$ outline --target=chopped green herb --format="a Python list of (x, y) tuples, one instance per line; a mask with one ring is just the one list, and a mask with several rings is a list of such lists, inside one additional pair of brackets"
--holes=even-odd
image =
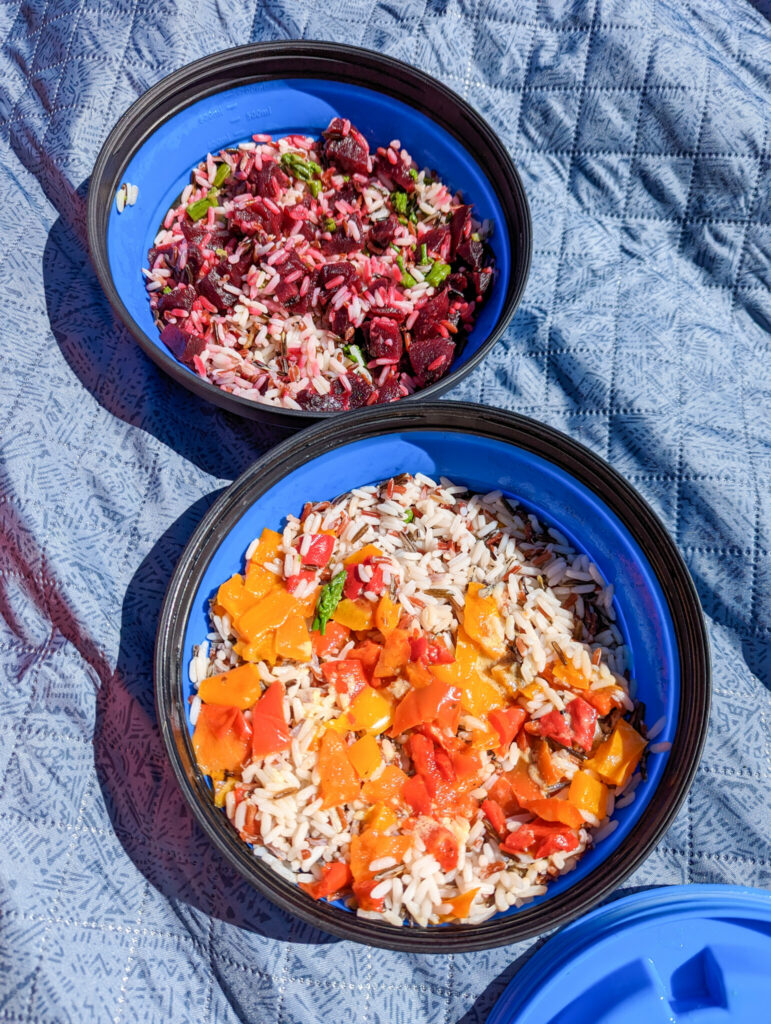
[(348, 358), (362, 366), (365, 366), (364, 358), (360, 348), (357, 344), (351, 344), (349, 345), (343, 346), (343, 352)]
[(396, 259), (397, 264), (402, 273), (401, 285), (405, 288), (413, 287), (417, 283), (416, 280), (405, 268), (403, 257), (400, 253)]
[(407, 217), (403, 215), (397, 215), (397, 218), (400, 223), (405, 226), (409, 223)]
[(350, 180), (350, 175), (344, 175), (343, 174), (342, 179), (344, 183), (348, 183)]
[(412, 508), (408, 508), (404, 515), (404, 522), (408, 524), (414, 521), (414, 511)]
[(313, 161), (307, 160), (295, 153), (288, 152), (281, 155), (280, 162), (283, 168), (296, 178), (308, 182), (315, 175), (320, 175), (322, 170), (320, 166)]
[(311, 629), (319, 631), (324, 636), (327, 623), (331, 617), (340, 601), (347, 578), (347, 572), (343, 570), (330, 580), (330, 582), (323, 586), (320, 592)]
[(213, 185), (216, 189), (220, 187), (230, 175), (231, 171), (229, 164), (225, 162), (219, 165), (216, 171), (213, 183)]
[(163, 290), (163, 294), (170, 294), (172, 291), (171, 287), (167, 286), (165, 286)]
[(418, 173), (417, 169), (413, 168), (412, 167), (409, 171), (411, 177), (415, 182), (418, 178)]
[(335, 220), (331, 217), (327, 217), (324, 221), (324, 227), (325, 231), (332, 233), (336, 231), (337, 227)]
[(436, 262), (428, 273), (425, 278), (426, 283), (434, 287), (438, 287), (451, 273), (451, 267), (441, 262)]
[(205, 196), (190, 205), (187, 210), (188, 214), (193, 221), (197, 221), (206, 216), (208, 209), (217, 205), (217, 189), (211, 189)]
[(426, 243), (422, 243), (420, 249), (420, 258), (421, 264), (428, 264), (427, 248)]
[(406, 192), (402, 191), (393, 191), (390, 196), (392, 205), (396, 212), (402, 215), (406, 215), (408, 210), (408, 197)]
[(312, 180), (308, 182), (308, 187), (310, 191), (314, 198), (318, 198), (318, 197), (321, 192), (323, 187), (321, 182), (317, 180)]

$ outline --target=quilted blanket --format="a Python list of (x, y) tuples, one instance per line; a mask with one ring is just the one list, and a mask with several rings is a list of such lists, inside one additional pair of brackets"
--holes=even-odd
[(471, 102), (500, 134), (522, 172), (534, 215), (534, 260), (525, 298), (504, 339), (452, 395), (530, 414), (570, 433), (606, 458), (635, 484), (667, 524), (694, 576), (708, 620), (714, 666), (714, 704), (705, 754), (688, 801), (655, 852), (624, 888), (687, 882), (771, 883), (770, 657), (771, 621), (771, 147), (771, 28), (767, 0), (325, 0), (8, 0), (0, 6), (0, 289), (4, 295), (0, 382), (0, 1022), (218, 1022), (481, 1022), (533, 943), (469, 955), (416, 957), (331, 939), (277, 910), (238, 878), (203, 837), (177, 790), (161, 744), (153, 709), (151, 655), (160, 603), (179, 552), (216, 494), (276, 440), (269, 431), (222, 413), (171, 382), (145, 357), (109, 310), (88, 258), (84, 213), (89, 174), (107, 131), (134, 99), (166, 74), (200, 55), (255, 39), (333, 39), (388, 52), (437, 76)]

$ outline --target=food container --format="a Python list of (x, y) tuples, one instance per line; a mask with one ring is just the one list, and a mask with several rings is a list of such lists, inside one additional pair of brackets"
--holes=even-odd
[[(402, 401), (414, 402), (435, 397), (450, 388), (477, 366), (504, 332), (524, 292), (531, 256), (531, 220), (522, 182), (506, 150), (486, 122), (459, 96), (427, 75), (388, 56), (353, 47), (329, 43), (285, 41), (250, 45), (219, 52), (190, 64), (156, 84), (129, 108), (106, 139), (91, 177), (87, 217), (90, 248), (97, 275), (113, 308), (144, 351), (168, 374), (195, 393), (236, 414), (294, 429), (337, 414), (297, 411), (261, 404), (223, 391), (175, 359), (162, 342), (153, 319), (141, 270), (166, 212), (189, 181), (191, 170), (208, 153), (251, 139), (252, 133), (267, 132), (279, 136), (294, 132), (318, 135), (336, 114), (350, 119), (372, 143), (380, 145), (398, 137), (419, 164), (436, 170), (451, 190), (462, 190), (480, 217), (492, 219), (496, 274), (491, 290), (466, 344), (443, 379)], [(118, 212), (115, 195), (123, 182), (139, 187), (136, 204)]]
[[(615, 889), (648, 855), (670, 825), (690, 786), (706, 733), (710, 695), (709, 655), (702, 615), (693, 584), (672, 540), (644, 500), (622, 477), (590, 451), (559, 432), (518, 415), (461, 403), (395, 404), (319, 424), (278, 446), (244, 473), (211, 507), (185, 549), (169, 586), (158, 629), (155, 659), (157, 717), (175, 774), (200, 824), (230, 862), (273, 902), (334, 935), (395, 949), (437, 953), (474, 950), (513, 942), (555, 927), (585, 912)], [(575, 869), (551, 882), (547, 894), (478, 925), (451, 924), (424, 929), (361, 919), (340, 903), (316, 902), (257, 858), (213, 803), (209, 784), (194, 762), (188, 713), (192, 687), (187, 673), (194, 645), (208, 634), (208, 603), (220, 582), (241, 570), (245, 549), (264, 527), (280, 528), (287, 511), (299, 512), (306, 501), (331, 499), (353, 487), (386, 479), (404, 472), (446, 477), (479, 493), (502, 489), (566, 535), (575, 548), (586, 553), (615, 590), (614, 607), (628, 645), (638, 698), (647, 704), (646, 722), (665, 721), (656, 745), (671, 743), (671, 750), (649, 757), (647, 780), (639, 785), (634, 802), (617, 812), (618, 828), (585, 854)]]

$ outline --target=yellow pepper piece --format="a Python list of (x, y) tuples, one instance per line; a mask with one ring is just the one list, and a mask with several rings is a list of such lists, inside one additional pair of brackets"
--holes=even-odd
[(552, 667), (553, 677), (556, 682), (578, 689), (586, 689), (589, 687), (591, 680), (587, 678), (581, 670), (575, 668), (571, 661), (565, 664), (558, 660)]
[(376, 803), (367, 814), (364, 820), (365, 830), (372, 830), (381, 833), (385, 833), (390, 828), (397, 824), (397, 817), (393, 810), (384, 803)]
[(283, 589), (278, 589), (269, 593), (235, 620), (235, 629), (240, 638), (250, 643), (254, 643), (267, 633), (280, 627), (292, 612), (296, 610), (297, 604), (293, 596)]
[(354, 565), (359, 564), (364, 561), (369, 557), (380, 557), (383, 553), (378, 547), (373, 544), (368, 544), (357, 551), (348, 556), (344, 561), (344, 565)]
[(472, 730), (471, 735), (471, 749), (488, 751), (489, 750), (498, 751), (501, 740), (499, 733), (491, 728), (484, 730)]
[(293, 611), (277, 629), (275, 634), (276, 654), (280, 657), (300, 662), (307, 662), (311, 660), (312, 652), (312, 644), (305, 615)]
[(455, 662), (448, 665), (431, 665), (429, 670), (433, 676), (448, 684), (457, 686), (461, 692), (461, 705), (466, 712), (476, 717), (480, 717), (490, 711), (503, 705), (505, 701), (488, 674), (485, 667), (489, 660), (484, 658), (480, 650), (467, 634), (463, 627), (458, 627), (456, 641)]
[(467, 634), (492, 658), (499, 659), (506, 653), (507, 648), (503, 623), (496, 599), (491, 595), (482, 598), (479, 593), (484, 589), (484, 585), (478, 582), (472, 582), (467, 589), (464, 610), (464, 627)]
[(393, 602), (388, 594), (384, 594), (378, 603), (375, 615), (375, 624), (385, 636), (397, 628), (401, 615), (401, 606), (397, 603)]
[(584, 762), (584, 768), (594, 770), (608, 785), (621, 786), (627, 782), (633, 773), (647, 744), (646, 740), (624, 719), (619, 719), (612, 733), (597, 749), (593, 757)]
[(366, 780), (373, 774), (382, 763), (382, 756), (377, 740), (371, 734), (366, 734), (358, 740), (347, 749), (348, 758), (361, 779)]
[(474, 899), (479, 891), (478, 887), (465, 891), (457, 897), (444, 901), (452, 907), (452, 911), (445, 915), (440, 916), (439, 920), (443, 922), (455, 919), (462, 919), (468, 916)]
[(233, 621), (256, 603), (257, 598), (245, 589), (243, 577), (239, 574), (235, 574), (218, 588), (215, 606), (219, 615), (224, 610)]
[(263, 693), (259, 672), (253, 664), (247, 663), (231, 670), (204, 679), (199, 686), (198, 695), (207, 704), (230, 706), (245, 710), (253, 706)]
[(393, 719), (393, 702), (388, 698), (370, 686), (365, 686), (353, 701), (347, 711), (339, 716), (350, 723), (348, 727), (355, 731), (364, 731), (373, 735), (380, 734), (391, 726)]
[(263, 635), (251, 644), (245, 641), (237, 641), (234, 645), (235, 652), (245, 661), (252, 662), (266, 661), (272, 665), (277, 661), (275, 632), (271, 631)]
[(608, 791), (605, 785), (586, 771), (580, 770), (573, 775), (568, 793), (568, 801), (576, 808), (589, 812), (601, 820), (606, 816)]
[(256, 563), (264, 566), (267, 562), (272, 562), (278, 557), (283, 541), (283, 535), (271, 529), (266, 528), (262, 530), (258, 545), (251, 557), (250, 563)]
[(520, 692), (528, 700), (532, 700), (542, 689), (540, 685), (536, 682), (532, 682), (532, 683), (521, 689)]
[(352, 600), (343, 598), (339, 603), (332, 616), (336, 622), (353, 630), (361, 631), (371, 629), (375, 610), (372, 603), (365, 599)]
[(258, 563), (251, 561), (247, 567), (244, 582), (244, 589), (253, 595), (253, 604), (280, 584), (279, 577)]
[(219, 808), (222, 808), (225, 804), (227, 793), (231, 791), (235, 786), (236, 782), (235, 778), (230, 778), (224, 782), (221, 786), (215, 788), (214, 805)]

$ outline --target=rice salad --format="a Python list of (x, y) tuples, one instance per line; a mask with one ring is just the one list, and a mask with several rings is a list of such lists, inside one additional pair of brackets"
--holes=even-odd
[(212, 781), (212, 799), (256, 855), (316, 899), (341, 899), (361, 917), (424, 926), (453, 921), (476, 924), (546, 892), (550, 880), (572, 869), (586, 849), (615, 829), (614, 810), (633, 801), (649, 750), (643, 707), (631, 696), (624, 641), (615, 621), (612, 591), (586, 556), (573, 550), (564, 536), (497, 491), (483, 496), (451, 482), (404, 474), (376, 485), (358, 487), (333, 501), (307, 503), (299, 516), (288, 514), (282, 533), (265, 528), (246, 552), (244, 570), (222, 583), (211, 603), (211, 633), (192, 652), (189, 716), (198, 766)]
[(294, 133), (278, 139), (258, 133), (249, 141), (207, 157), (192, 172), (191, 180), (165, 218), (143, 268), (152, 311), (163, 342), (173, 355), (205, 380), (236, 396), (288, 409), (333, 412), (397, 400), (443, 378), (460, 350), (492, 285), (495, 261), (487, 240), (492, 225), (474, 220), (471, 206), (427, 169), (421, 169), (397, 138), (371, 153), (366, 138), (346, 119), (334, 117), (320, 139)]

